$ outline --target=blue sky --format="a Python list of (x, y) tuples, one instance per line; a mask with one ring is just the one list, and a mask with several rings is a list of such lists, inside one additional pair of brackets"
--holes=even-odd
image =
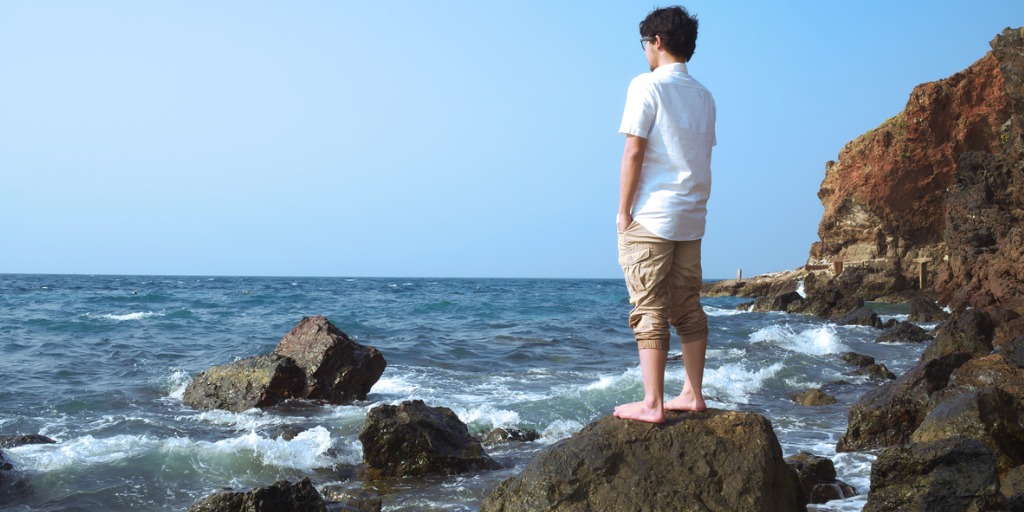
[[(650, 2), (614, 1), (274, 2), (1, 0), (0, 19), (0, 273), (56, 273), (439, 277), (621, 277), (616, 262), (614, 217), (623, 137), (616, 133), (629, 80), (646, 69), (636, 24), (654, 7)], [(713, 159), (714, 181), (703, 254), (705, 278), (721, 278), (795, 268), (804, 263), (823, 210), (816, 196), (827, 160), (836, 159), (843, 145), (901, 111), (914, 85), (950, 76), (983, 56), (1002, 28), (1024, 26), (1024, 5), (1018, 0), (934, 1), (772, 2), (705, 0), (683, 4), (700, 18), (700, 34), (689, 72), (714, 92), (718, 106), (718, 142)]]

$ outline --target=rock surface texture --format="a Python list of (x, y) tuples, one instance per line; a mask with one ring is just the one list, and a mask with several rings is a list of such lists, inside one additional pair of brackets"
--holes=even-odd
[(280, 341), (274, 353), (247, 358), (228, 364), (213, 367), (197, 375), (188, 385), (182, 399), (191, 406), (202, 409), (222, 409), (238, 412), (253, 408), (269, 407), (291, 398), (319, 400), (335, 404), (345, 404), (365, 399), (372, 385), (378, 380), (386, 365), (384, 358), (376, 348), (356, 343), (322, 316), (306, 317)]
[(503, 482), (482, 501), (481, 512), (623, 510), (724, 511), (802, 511), (806, 504), (800, 501), (800, 485), (795, 473), (788, 469), (770, 422), (759, 414), (709, 409), (702, 413), (669, 413), (665, 424), (657, 425), (622, 420), (609, 416), (596, 421), (576, 434), (551, 446), (534, 458), (519, 475)]
[(499, 465), (485, 453), (479, 440), (470, 435), (467, 427), (450, 409), (443, 407), (430, 407), (420, 400), (402, 402), (399, 406), (385, 405), (377, 406), (370, 410), (360, 431), (359, 438), (363, 446), (363, 459), (366, 466), (366, 477), (371, 480), (394, 477), (438, 475), (450, 475), (479, 470), (499, 469)]
[(246, 492), (223, 491), (213, 494), (189, 507), (188, 512), (326, 512), (327, 508), (325, 502), (307, 477), (294, 484), (287, 481), (279, 481), (269, 486), (259, 488)]

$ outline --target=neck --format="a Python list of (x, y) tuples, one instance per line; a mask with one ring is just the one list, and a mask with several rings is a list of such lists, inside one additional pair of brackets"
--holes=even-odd
[(685, 64), (685, 62), (668, 52), (664, 51), (659, 51), (655, 53), (655, 60), (652, 64), (651, 69), (652, 71), (657, 68), (666, 65), (680, 63)]

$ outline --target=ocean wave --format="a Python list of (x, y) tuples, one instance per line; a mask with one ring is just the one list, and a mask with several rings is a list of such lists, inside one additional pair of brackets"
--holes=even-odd
[[(714, 396), (717, 402), (736, 403), (748, 403), (752, 394), (760, 390), (765, 380), (774, 376), (783, 368), (783, 364), (779, 362), (766, 367), (755, 370), (749, 370), (738, 363), (725, 364), (717, 368), (709, 368), (705, 369), (704, 379), (705, 397)], [(679, 376), (681, 380), (683, 370), (679, 369)]]
[(785, 349), (795, 352), (817, 355), (833, 354), (849, 350), (842, 342), (837, 335), (835, 326), (828, 324), (803, 330), (798, 333), (788, 325), (773, 324), (756, 331), (749, 336), (750, 342), (768, 342)]
[(89, 313), (85, 314), (86, 317), (117, 321), (118, 322), (140, 320), (147, 318), (165, 316), (165, 313), (159, 313), (151, 311), (144, 312), (136, 312), (125, 314), (100, 314), (96, 315)]
[(541, 430), (541, 442), (552, 443), (568, 437), (580, 431), (585, 426), (582, 422), (575, 420), (570, 420), (560, 419), (552, 422)]
[(720, 308), (713, 306), (704, 306), (703, 308), (706, 315), (714, 317), (725, 316), (732, 316), (741, 314), (749, 312), (748, 310), (732, 309), (728, 309)]

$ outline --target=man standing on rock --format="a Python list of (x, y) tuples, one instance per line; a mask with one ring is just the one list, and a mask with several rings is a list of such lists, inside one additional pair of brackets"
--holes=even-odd
[[(617, 217), (619, 262), (622, 266), (633, 307), (628, 319), (637, 340), (644, 387), (644, 400), (618, 406), (615, 410), (616, 417), (656, 423), (665, 421), (664, 410), (705, 411), (702, 384), (708, 333), (707, 320), (699, 302), (702, 277), (700, 254), (711, 181), (710, 161), (715, 138), (716, 107), (711, 93), (688, 74), (686, 64), (694, 52), (698, 26), (697, 19), (680, 6), (654, 10), (640, 24), (641, 43), (651, 70), (631, 80), (620, 130), (627, 137), (621, 165), (619, 207)], [(681, 339), (686, 379), (680, 396), (663, 403), (665, 368), (672, 325)]]

